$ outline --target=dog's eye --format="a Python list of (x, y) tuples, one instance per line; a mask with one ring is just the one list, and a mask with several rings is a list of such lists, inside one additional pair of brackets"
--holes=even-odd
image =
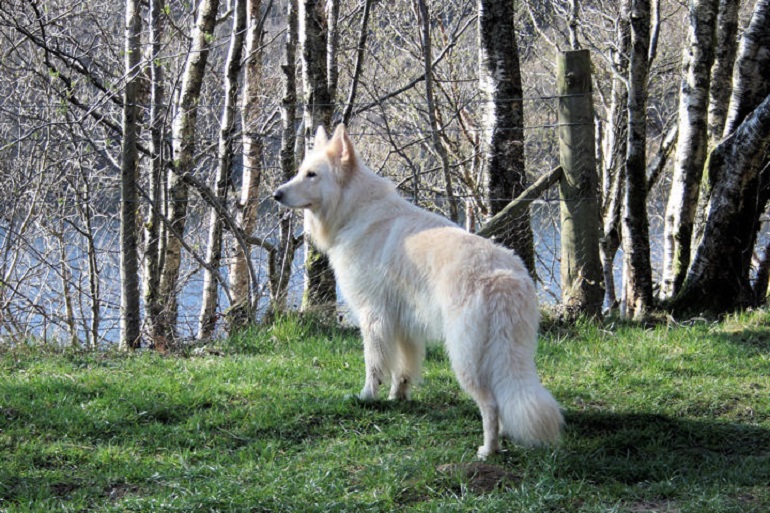
[(317, 176), (317, 173), (313, 171), (309, 171), (306, 173), (306, 177), (309, 178), (313, 178)]

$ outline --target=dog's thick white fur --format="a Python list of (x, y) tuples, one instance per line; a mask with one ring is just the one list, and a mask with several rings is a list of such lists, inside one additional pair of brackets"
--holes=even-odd
[(534, 364), (539, 317), (535, 286), (519, 257), (484, 238), (465, 232), (447, 219), (414, 206), (398, 195), (392, 182), (373, 173), (357, 157), (344, 125), (339, 125), (330, 141), (322, 127), (318, 129), (313, 150), (307, 155), (294, 178), (274, 191), (274, 198), (287, 207), (305, 210), (305, 227), (319, 249), (328, 255), (341, 290), (359, 321), (363, 337), (366, 374), (361, 400), (376, 399), (380, 385), (390, 378), (390, 399), (408, 399), (410, 385), (419, 379), (426, 342), (443, 340), (459, 383), (476, 400), (482, 414), (484, 443), (477, 452), (482, 459), (499, 450), (499, 432), (525, 445), (554, 444), (559, 438), (563, 419), (558, 403), (541, 384)]

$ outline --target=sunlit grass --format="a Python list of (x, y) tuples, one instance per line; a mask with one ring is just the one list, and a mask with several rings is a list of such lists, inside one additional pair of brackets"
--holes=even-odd
[(423, 382), (410, 402), (362, 404), (350, 398), (363, 384), (363, 359), (357, 332), (288, 318), (269, 328), (250, 330), (198, 353), (179, 355), (56, 352), (30, 347), (0, 353), (0, 512), (45, 511), (627, 511), (770, 511), (770, 316), (763, 312), (730, 317), (724, 323), (642, 327), (619, 323), (545, 324), (537, 362), (544, 382), (563, 405), (567, 422), (563, 443), (557, 450), (525, 449), (507, 443), (504, 452), (482, 466), (475, 462), (475, 451), (481, 440), (481, 424), (475, 404), (458, 388), (442, 350), (429, 350)]

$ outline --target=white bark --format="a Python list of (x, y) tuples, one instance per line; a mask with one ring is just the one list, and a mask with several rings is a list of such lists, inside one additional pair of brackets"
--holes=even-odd
[(665, 218), (664, 231), (663, 280), (661, 286), (661, 297), (667, 299), (676, 294), (680, 288), (690, 262), (692, 233), (704, 163), (706, 158), (708, 142), (707, 131), (707, 114), (710, 86), (710, 73), (714, 57), (713, 49), (718, 5), (718, 0), (692, 0), (690, 4), (690, 21), (687, 46), (684, 50), (682, 83), (680, 88), (678, 141), (675, 162)]
[(172, 130), (172, 145), (175, 170), (168, 176), (168, 209), (171, 235), (166, 245), (163, 271), (160, 281), (160, 293), (163, 304), (163, 311), (159, 317), (159, 332), (161, 337), (172, 340), (175, 336), (177, 305), (178, 281), (183, 245), (181, 239), (184, 235), (188, 201), (188, 186), (184, 177), (194, 168), (195, 134), (198, 103), (210, 45), (212, 40), (219, 0), (202, 0), (198, 6), (198, 16), (192, 33), (190, 50), (186, 62)]
[[(235, 129), (235, 114), (238, 91), (238, 76), (240, 72), (243, 49), (244, 32), (246, 28), (246, 0), (235, 0), (230, 45), (225, 65), (225, 100), (221, 120), (218, 144), (218, 163), (215, 181), (215, 196), (225, 206), (233, 159), (233, 137)], [(222, 257), (222, 245), (224, 221), (216, 209), (212, 207), (209, 214), (210, 220), (206, 260), (211, 269), (204, 270), (204, 281), (198, 332), (198, 339), (206, 339), (211, 337), (216, 326), (219, 284), (213, 270), (219, 269)]]

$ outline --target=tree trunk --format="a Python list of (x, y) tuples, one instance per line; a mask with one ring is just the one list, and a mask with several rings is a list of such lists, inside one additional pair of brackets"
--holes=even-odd
[[(327, 61), (337, 57), (327, 53), (328, 37), (337, 37), (329, 33), (324, 0), (299, 0), (299, 39), (301, 56), (305, 106), (304, 115), (305, 144), (307, 150), (313, 143), (316, 126), (324, 126), (329, 133), (335, 98), (331, 94), (328, 72), (330, 66)], [(305, 289), (303, 294), (302, 307), (303, 311), (313, 311), (325, 317), (332, 316), (336, 309), (336, 281), (328, 258), (317, 250), (306, 234), (305, 243)]]
[[(485, 191), (491, 216), (497, 214), (514, 198), (523, 192), (527, 186), (524, 155), (524, 137), (523, 94), (519, 58), (515, 35), (514, 14), (514, 3), (506, 0), (478, 0), (479, 83), (485, 102), (484, 141), (484, 163), (486, 184)], [(517, 223), (513, 224), (510, 231), (497, 240), (512, 249), (522, 258), (530, 273), (535, 275), (534, 243), (528, 210)]]
[[(297, 141), (297, 116), (296, 55), (298, 31), (297, 22), (297, 0), (290, 0), (288, 4), (287, 23), (287, 34), (285, 44), (285, 62), (282, 67), (284, 77), (281, 107), (282, 116), (280, 162), (282, 182), (288, 181), (296, 173), (297, 165), (295, 157), (295, 149)], [(287, 301), (295, 251), (299, 241), (294, 235), (296, 217), (293, 210), (284, 213), (279, 223), (279, 244), (270, 255), (270, 302), (266, 317), (273, 318), (287, 310)]]
[(682, 79), (679, 102), (679, 131), (675, 162), (665, 217), (664, 230), (663, 270), (660, 295), (662, 299), (668, 299), (680, 290), (690, 263), (693, 228), (698, 201), (701, 180), (708, 147), (707, 120), (711, 68), (714, 60), (713, 43), (716, 25), (718, 0), (692, 0), (690, 4), (690, 22), (687, 45), (684, 50)]
[[(233, 137), (235, 130), (235, 115), (238, 92), (238, 77), (240, 73), (243, 50), (244, 35), (246, 27), (246, 0), (235, 0), (232, 29), (228, 54), (225, 65), (224, 103), (218, 142), (218, 158), (214, 193), (221, 204), (226, 206), (233, 159)], [(211, 337), (216, 327), (219, 285), (214, 273), (205, 268), (201, 310), (199, 318), (198, 339), (207, 339)], [(221, 265), (224, 220), (213, 206), (210, 210), (210, 220), (206, 260), (212, 270), (219, 269)], [(249, 282), (247, 270), (246, 277), (247, 291)], [(259, 20), (259, 9), (257, 5), (257, 23)], [(248, 126), (244, 132), (250, 131)]]
[(751, 305), (756, 302), (750, 283), (751, 259), (760, 224), (759, 217), (764, 210), (770, 196), (770, 170), (767, 153), (770, 142), (770, 0), (757, 0), (751, 21), (742, 38), (733, 78), (733, 90), (725, 128), (726, 136), (710, 155), (707, 162), (708, 184), (702, 236), (681, 292), (672, 303), (672, 309), (679, 314), (707, 312), (718, 314), (739, 307)]
[(425, 91), (426, 107), (430, 129), (430, 137), (434, 151), (438, 155), (444, 179), (444, 186), (449, 212), (449, 218), (456, 223), (459, 222), (459, 215), (457, 201), (454, 194), (450, 170), (448, 153), (441, 140), (441, 133), (443, 129), (438, 118), (434, 94), (432, 59), (432, 51), (430, 21), (430, 14), (425, 0), (414, 0), (420, 28), (420, 36), (423, 65), (425, 72)]
[(166, 175), (163, 154), (163, 130), (165, 114), (164, 110), (163, 69), (159, 61), (161, 46), (163, 0), (149, 0), (149, 24), (150, 52), (147, 60), (150, 70), (150, 110), (149, 114), (150, 134), (150, 157), (148, 182), (149, 194), (149, 203), (144, 225), (144, 236), (145, 250), (143, 270), (143, 291), (146, 317), (149, 336), (153, 344), (160, 335), (158, 321), (162, 311), (159, 288), (163, 257), (164, 245), (160, 242), (166, 236), (161, 219), (163, 215), (163, 186)]
[(686, 315), (707, 313), (718, 314), (740, 307), (749, 306), (755, 303), (749, 279), (749, 274), (752, 252), (759, 224), (758, 217), (752, 220), (749, 216), (757, 211), (755, 205), (746, 202), (752, 201), (766, 204), (770, 190), (766, 178), (760, 173), (766, 153), (770, 148), (770, 94), (734, 132), (723, 140), (710, 154), (707, 166), (711, 187), (704, 232), (681, 292), (673, 299), (672, 310), (678, 315)]
[(348, 97), (342, 116), (342, 122), (348, 127), (352, 117), (357, 95), (357, 90), (363, 68), (367, 38), (369, 33), (368, 24), (373, 0), (363, 0), (363, 9), (361, 23), (356, 51), (356, 59)]
[(123, 137), (121, 149), (121, 208), (120, 231), (120, 271), (121, 285), (120, 346), (123, 350), (140, 348), (141, 340), (140, 296), (139, 285), (137, 243), (138, 177), (138, 151), (137, 147), (138, 131), (138, 81), (137, 77), (141, 55), (140, 46), (141, 19), (139, 2), (135, 0), (126, 0), (125, 35), (125, 51), (124, 58), (126, 82), (123, 97)]
[(602, 188), (603, 195), (602, 216), (602, 238), (600, 242), (600, 253), (602, 261), (605, 289), (605, 302), (611, 311), (618, 307), (614, 274), (614, 261), (621, 242), (621, 214), (625, 185), (625, 163), (628, 139), (628, 86), (620, 77), (626, 77), (628, 73), (630, 42), (630, 24), (628, 19), (622, 17), (617, 20), (617, 50), (614, 54), (614, 66), (617, 76), (612, 79), (611, 102), (604, 152), (606, 158), (603, 169)]
[(650, 0), (623, 0), (621, 9), (623, 17), (629, 19), (631, 30), (631, 47), (628, 78), (628, 142), (625, 164), (625, 186), (622, 219), (624, 262), (623, 271), (625, 316), (629, 318), (640, 319), (647, 314), (652, 305), (652, 283), (650, 259), (649, 230), (646, 208), (647, 187), (646, 182), (646, 117), (650, 32)]
[(592, 317), (601, 316), (604, 291), (602, 284), (602, 269), (599, 253), (599, 235), (600, 221), (598, 176), (596, 170), (594, 117), (592, 93), (590, 53), (586, 49), (559, 54), (557, 62), (557, 93), (559, 97), (559, 154), (564, 176), (559, 182), (561, 223), (561, 301), (570, 316), (585, 315)]
[[(247, 58), (244, 64), (243, 95), (241, 106), (241, 116), (243, 128), (243, 176), (240, 197), (237, 206), (237, 223), (247, 236), (251, 236), (256, 226), (258, 211), (258, 196), (262, 170), (263, 142), (257, 126), (260, 112), (259, 107), (259, 96), (263, 93), (262, 82), (262, 62), (263, 54), (260, 47), (263, 34), (261, 11), (261, 0), (248, 0), (246, 11), (246, 54)], [(229, 331), (242, 329), (254, 322), (254, 312), (255, 300), (252, 293), (252, 279), (248, 261), (251, 257), (249, 250), (238, 243), (234, 249), (233, 259), (230, 269), (230, 280), (233, 303), (228, 312)]]
[(718, 10), (714, 62), (711, 72), (709, 105), (708, 110), (708, 126), (709, 148), (713, 148), (723, 137), (730, 97), (732, 91), (731, 82), (738, 44), (738, 14), (740, 6), (740, 0), (720, 0)]
[(171, 341), (176, 335), (178, 280), (181, 263), (182, 243), (180, 238), (184, 236), (189, 192), (185, 177), (194, 167), (195, 136), (197, 115), (197, 110), (206, 63), (213, 36), (219, 0), (202, 0), (198, 6), (198, 15), (191, 39), (191, 44), (186, 62), (172, 130), (172, 142), (174, 170), (168, 177), (168, 193), (167, 197), (170, 227), (174, 235), (169, 237), (166, 246), (163, 270), (159, 286), (163, 310), (159, 318), (159, 333), (162, 338)]

